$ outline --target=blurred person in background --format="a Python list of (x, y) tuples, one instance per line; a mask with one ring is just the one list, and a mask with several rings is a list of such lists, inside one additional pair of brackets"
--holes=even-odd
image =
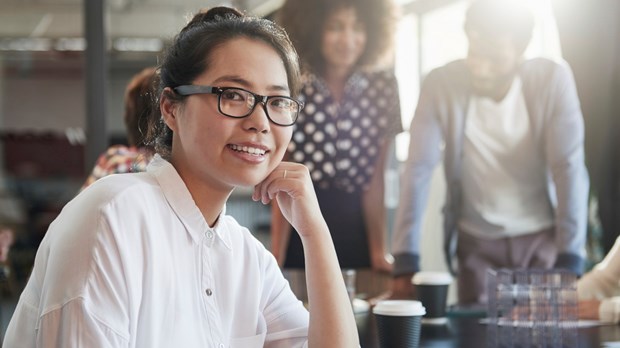
[[(391, 268), (391, 258), (386, 247), (386, 211), (384, 203), (384, 170), (394, 136), (402, 130), (397, 81), (387, 62), (392, 48), (394, 27), (396, 23), (394, 8), (391, 0), (288, 0), (276, 16), (276, 20), (287, 30), (302, 60), (304, 71), (301, 99), (305, 104), (298, 121), (288, 153), (288, 158), (309, 168), (322, 211), (331, 231), (341, 268), (372, 270), (383, 274), (384, 280), (370, 275), (368, 280), (358, 271), (358, 291), (370, 296), (376, 295), (381, 289), (364, 288), (365, 284), (386, 290)], [(281, 266), (287, 269), (303, 269), (305, 263), (301, 240), (282, 217), (278, 206), (274, 203), (272, 225), (272, 251)]]
[(620, 323), (620, 237), (618, 237), (615, 243), (610, 251), (601, 262), (596, 265), (593, 269), (585, 274), (578, 280), (579, 312), (579, 317), (582, 319), (599, 320), (605, 322)]
[(129, 146), (121, 145), (114, 145), (109, 148), (98, 158), (95, 166), (81, 189), (83, 190), (97, 180), (110, 174), (137, 172), (143, 172), (153, 156), (153, 148), (145, 142), (149, 119), (157, 112), (153, 92), (158, 80), (156, 68), (148, 67), (133, 76), (126, 88), (124, 96), (124, 121), (127, 134), (127, 142)]
[(12, 229), (5, 227), (0, 226), (0, 262), (5, 262), (7, 261), (10, 249), (14, 241), (14, 233)]
[(19, 226), (21, 226), (26, 222), (25, 212), (20, 200), (15, 197), (8, 189), (3, 175), (0, 172), (0, 263), (5, 265), (0, 265), (0, 280), (6, 279), (9, 274), (9, 253), (15, 241), (16, 235), (16, 231), (19, 231)]
[(530, 41), (534, 24), (534, 16), (522, 2), (506, 0), (480, 0), (472, 3), (466, 14), (464, 29), (469, 43), (467, 57), (431, 71), (422, 86), (416, 111), (411, 124), (409, 155), (401, 181), (401, 194), (395, 221), (392, 248), (395, 259), (392, 286), (393, 297), (414, 297), (415, 288), (411, 283), (412, 275), (419, 270), (421, 226), (433, 170), (443, 160), (447, 190), (444, 212), (444, 249), (449, 268), (455, 273), (458, 264), (458, 303), (467, 305), (486, 302), (485, 274), (488, 269), (507, 268), (566, 268), (578, 274), (583, 273), (584, 261), (589, 180), (584, 161), (584, 124), (574, 80), (569, 65), (541, 58), (525, 60), (523, 54)]

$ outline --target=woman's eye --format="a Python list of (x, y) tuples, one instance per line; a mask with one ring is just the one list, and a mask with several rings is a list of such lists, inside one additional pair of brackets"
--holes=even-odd
[(276, 107), (282, 109), (290, 109), (292, 106), (292, 101), (284, 98), (278, 98), (272, 100), (271, 105), (272, 107)]
[(222, 92), (221, 96), (223, 99), (230, 100), (239, 100), (237, 101), (245, 100), (244, 96), (238, 91), (231, 90), (227, 90), (223, 92)]

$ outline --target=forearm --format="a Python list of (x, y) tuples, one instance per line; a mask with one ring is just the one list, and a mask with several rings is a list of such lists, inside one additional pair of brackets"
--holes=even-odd
[(599, 320), (605, 322), (609, 322), (616, 323), (620, 322), (620, 297), (613, 297), (602, 300), (599, 306), (598, 310), (599, 316)]
[(369, 193), (364, 195), (363, 201), (364, 217), (366, 225), (369, 250), (371, 259), (374, 260), (385, 259), (385, 255), (388, 254), (386, 244), (387, 227), (385, 221), (385, 208), (382, 200), (377, 202), (376, 198), (368, 197), (373, 195)]
[(421, 95), (416, 114), (410, 127), (410, 140), (407, 160), (402, 164), (403, 168), (399, 183), (400, 196), (393, 227), (391, 242), (391, 252), (395, 258), (394, 269), (394, 274), (414, 273), (419, 270), (420, 238), (425, 209), (430, 190), (432, 174), (442, 157), (441, 145), (444, 141), (440, 125), (435, 116), (438, 110), (428, 101), (433, 99), (432, 94), (427, 91)]
[(302, 237), (305, 257), (307, 289), (308, 293), (310, 317), (309, 332), (309, 347), (359, 347), (359, 342), (356, 325), (352, 310), (330, 234), (324, 220), (312, 234)]
[(385, 167), (386, 159), (389, 147), (389, 144), (385, 144), (375, 166), (375, 171), (368, 187), (364, 192), (362, 198), (362, 206), (364, 213), (364, 217), (366, 228), (370, 255), (374, 265), (375, 264), (384, 260), (387, 253), (386, 242), (387, 229), (386, 218), (386, 212), (384, 199), (385, 191)]
[(336, 254), (326, 222), (322, 217), (308, 168), (298, 163), (283, 162), (262, 182), (255, 186), (252, 199), (266, 203), (276, 199), (283, 216), (289, 221), (299, 235), (302, 242), (305, 257), (307, 290), (308, 294), (310, 317), (308, 341), (310, 347), (359, 347), (356, 325)]
[(272, 201), (271, 237), (271, 250), (277, 261), (279, 266), (283, 267), (285, 260), (291, 231), (291, 227), (289, 223), (282, 214), (276, 200)]
[(555, 266), (571, 269), (579, 274), (583, 271), (587, 224), (589, 185), (588, 171), (585, 165), (584, 138), (584, 123), (575, 84), (570, 69), (566, 66), (557, 65), (554, 69), (553, 77), (549, 82), (549, 94), (548, 103), (553, 106), (546, 120), (543, 137), (545, 146), (545, 158), (551, 173), (555, 189), (550, 189), (550, 197), (556, 198), (555, 216), (556, 242), (560, 256)]
[(614, 245), (603, 261), (598, 264), (589, 272), (580, 278), (578, 282), (578, 292), (580, 299), (591, 299), (589, 298), (601, 299), (616, 296), (620, 296), (620, 237)]
[(585, 261), (583, 251), (585, 247), (587, 227), (587, 212), (589, 180), (583, 163), (571, 165), (568, 162), (564, 168), (554, 168), (553, 174), (557, 195), (557, 206), (555, 212), (556, 244), (558, 249), (558, 259), (556, 260), (555, 267), (568, 269), (578, 274), (583, 273)]

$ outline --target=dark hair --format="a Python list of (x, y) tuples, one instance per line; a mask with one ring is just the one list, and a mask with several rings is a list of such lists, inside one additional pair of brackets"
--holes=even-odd
[(329, 15), (343, 8), (353, 8), (359, 20), (365, 25), (367, 38), (365, 50), (357, 63), (358, 68), (372, 68), (381, 63), (393, 47), (394, 33), (396, 21), (396, 12), (391, 0), (288, 0), (276, 15), (276, 21), (282, 25), (288, 32), (306, 68), (322, 74), (325, 66), (325, 61), (322, 54), (321, 45), (324, 25)]
[(477, 0), (467, 10), (464, 28), (467, 34), (471, 31), (475, 31), (485, 36), (495, 37), (508, 35), (512, 37), (514, 43), (517, 49), (522, 52), (526, 49), (531, 39), (534, 23), (534, 17), (530, 10), (519, 1), (513, 0)]
[[(210, 67), (211, 54), (216, 48), (233, 39), (244, 37), (263, 41), (268, 44), (278, 53), (282, 60), (287, 74), (288, 86), (294, 98), (298, 95), (300, 88), (300, 68), (297, 54), (285, 31), (277, 25), (269, 20), (245, 15), (235, 9), (227, 7), (215, 7), (206, 11), (202, 11), (195, 15), (192, 19), (175, 37), (171, 45), (166, 51), (160, 66), (160, 76), (159, 97), (166, 87), (173, 88), (182, 85), (192, 84), (195, 79)], [(172, 131), (160, 118), (150, 124), (148, 137), (158, 153), (164, 157), (169, 157), (172, 144)], [(182, 102), (187, 97), (171, 92), (165, 96), (177, 102)]]
[(130, 146), (143, 147), (147, 146), (146, 137), (149, 126), (150, 119), (159, 116), (157, 111), (159, 109), (155, 103), (154, 93), (157, 87), (158, 80), (156, 70), (153, 66), (144, 69), (132, 77), (125, 90), (124, 101), (125, 106), (124, 119), (127, 135), (127, 141)]

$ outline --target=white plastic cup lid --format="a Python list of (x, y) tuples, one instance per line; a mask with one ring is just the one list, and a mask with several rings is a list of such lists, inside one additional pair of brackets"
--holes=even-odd
[(379, 302), (375, 305), (373, 309), (373, 313), (381, 315), (392, 316), (422, 316), (426, 314), (425, 308), (420, 301), (408, 300), (385, 300)]
[(451, 284), (452, 280), (452, 276), (448, 273), (444, 272), (435, 272), (426, 271), (422, 272), (418, 272), (413, 276), (412, 283), (416, 285), (447, 285)]

